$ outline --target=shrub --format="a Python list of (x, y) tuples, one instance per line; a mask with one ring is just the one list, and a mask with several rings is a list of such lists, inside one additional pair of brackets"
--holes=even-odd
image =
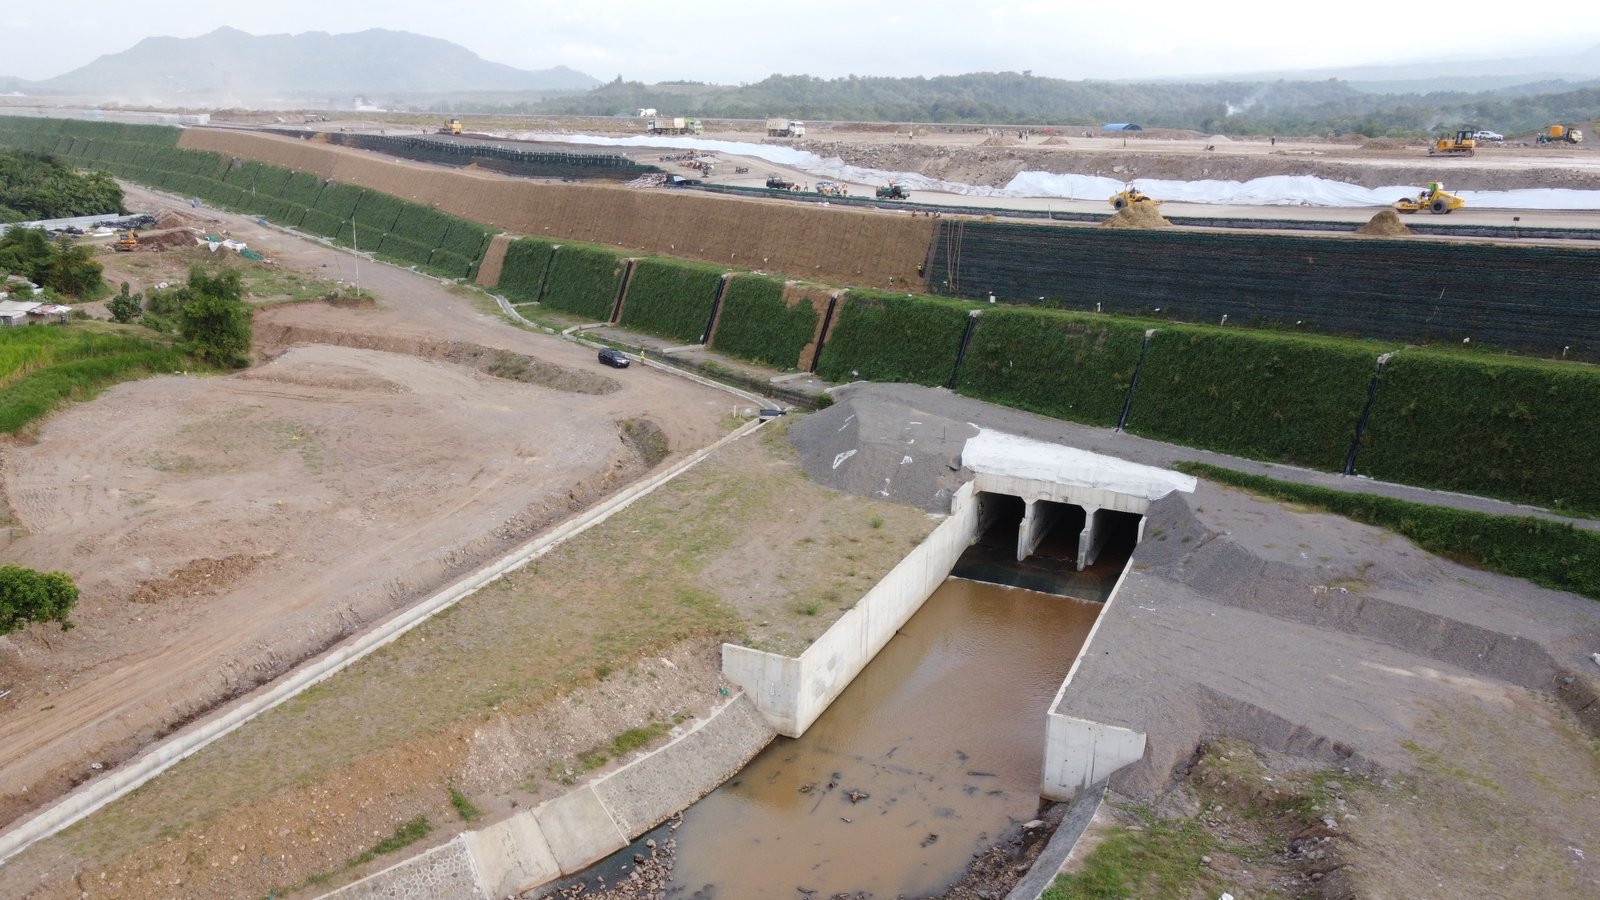
[(1107, 317), (1034, 309), (999, 307), (985, 310), (978, 321), (964, 358), (957, 389), (962, 394), (1067, 420), (1112, 427), (1118, 420), (1137, 364), (1145, 330), (1141, 323)]
[(518, 238), (508, 244), (500, 278), (496, 288), (515, 302), (531, 302), (536, 301), (551, 261), (554, 246), (551, 242), (535, 238)]
[(558, 247), (551, 260), (543, 301), (545, 306), (575, 314), (594, 321), (609, 321), (619, 292), (624, 268), (624, 258), (616, 251), (594, 246), (566, 243)]
[(714, 350), (775, 367), (790, 368), (798, 365), (800, 354), (813, 339), (818, 322), (818, 313), (807, 299), (790, 305), (783, 298), (784, 284), (782, 280), (751, 274), (738, 274), (729, 280), (718, 316), (714, 338)]
[(622, 324), (644, 332), (687, 342), (698, 342), (706, 332), (713, 304), (721, 284), (723, 269), (702, 264), (659, 259), (643, 259), (636, 263), (622, 307)]
[(967, 325), (968, 313), (979, 305), (935, 298), (915, 298), (905, 295), (851, 291), (838, 309), (817, 372), (828, 381), (864, 380), (906, 382), (932, 386), (945, 385), (954, 373), (959, 345)]

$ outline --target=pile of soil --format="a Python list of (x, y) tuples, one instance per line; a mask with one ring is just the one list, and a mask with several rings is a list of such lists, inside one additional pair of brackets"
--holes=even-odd
[(1069, 143), (1068, 139), (1057, 136), (1053, 136), (1042, 141), (1042, 145), (1061, 145)]
[(1172, 223), (1164, 218), (1159, 212), (1155, 203), (1151, 202), (1132, 203), (1100, 223), (1100, 227), (1113, 228), (1150, 229), (1172, 227)]
[(1019, 146), (1022, 142), (1014, 137), (990, 137), (979, 144), (979, 146), (987, 147), (1000, 146)]
[(1392, 208), (1384, 208), (1374, 215), (1370, 221), (1357, 229), (1357, 234), (1384, 236), (1405, 236), (1414, 233), (1400, 220), (1396, 211)]
[(141, 250), (159, 251), (173, 248), (190, 247), (196, 245), (197, 235), (193, 230), (187, 227), (179, 227), (160, 231), (140, 232), (138, 236), (138, 243)]

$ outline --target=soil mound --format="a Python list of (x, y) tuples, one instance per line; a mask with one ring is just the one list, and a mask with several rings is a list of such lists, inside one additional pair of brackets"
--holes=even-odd
[(1057, 136), (1053, 136), (1045, 139), (1042, 143), (1044, 145), (1062, 145), (1067, 144), (1070, 142), (1065, 138)]
[(1370, 221), (1357, 229), (1358, 234), (1385, 236), (1398, 236), (1409, 235), (1413, 233), (1399, 218), (1396, 210), (1389, 208), (1384, 208), (1374, 215)]
[(989, 147), (1000, 146), (1018, 146), (1022, 143), (1018, 139), (1011, 137), (992, 137), (984, 140), (979, 146)]
[(1133, 204), (1118, 211), (1101, 223), (1099, 227), (1112, 228), (1152, 229), (1171, 227), (1172, 223), (1164, 218), (1159, 212), (1156, 204), (1152, 202), (1142, 202)]

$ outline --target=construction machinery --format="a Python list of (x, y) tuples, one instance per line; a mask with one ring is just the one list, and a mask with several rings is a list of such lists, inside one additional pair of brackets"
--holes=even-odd
[(848, 186), (842, 183), (827, 181), (820, 181), (815, 186), (816, 192), (824, 196), (837, 197), (849, 196)]
[(696, 118), (675, 117), (658, 117), (651, 117), (647, 123), (647, 131), (651, 134), (702, 134), (704, 129), (702, 124)]
[(137, 250), (139, 246), (138, 236), (135, 230), (118, 231), (117, 238), (113, 245), (114, 250), (120, 252), (129, 252)]
[(1475, 154), (1476, 141), (1473, 130), (1459, 130), (1452, 136), (1439, 137), (1430, 147), (1427, 153), (1431, 156), (1460, 156), (1469, 157)]
[(458, 135), (462, 134), (462, 125), (459, 118), (451, 118), (449, 122), (441, 126), (438, 133), (443, 134), (447, 134)]
[(1402, 198), (1394, 204), (1395, 211), (1403, 213), (1413, 213), (1426, 210), (1433, 214), (1442, 215), (1463, 207), (1466, 203), (1460, 197), (1445, 191), (1441, 183), (1436, 181), (1431, 183), (1415, 197)]
[(902, 184), (892, 181), (885, 186), (876, 188), (876, 197), (879, 199), (902, 200), (908, 200), (911, 194)]
[(805, 136), (805, 122), (783, 118), (768, 118), (766, 123), (767, 135), (771, 137), (785, 137), (800, 138)]
[(1109, 198), (1109, 202), (1113, 209), (1119, 211), (1134, 205), (1146, 203), (1157, 205), (1161, 202), (1146, 195), (1130, 184), (1126, 189)]
[(1557, 124), (1550, 126), (1538, 134), (1536, 138), (1536, 143), (1581, 143), (1584, 139), (1582, 131), (1569, 126)]

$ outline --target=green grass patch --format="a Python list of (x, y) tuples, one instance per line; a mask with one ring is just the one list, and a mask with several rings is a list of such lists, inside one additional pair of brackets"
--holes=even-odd
[(970, 311), (980, 307), (976, 304), (933, 298), (865, 291), (851, 291), (837, 311), (837, 321), (831, 327), (817, 372), (826, 380), (838, 382), (862, 380), (916, 383), (929, 386), (945, 385), (951, 378)]
[(999, 307), (985, 310), (979, 319), (962, 366), (957, 391), (962, 394), (1058, 418), (1095, 425), (1116, 425), (1138, 360), (1146, 326), (1136, 321), (1043, 309)]
[(621, 323), (628, 328), (659, 336), (687, 342), (698, 342), (706, 331), (712, 308), (725, 270), (710, 265), (652, 258), (639, 260), (636, 264), (623, 306)]
[(502, 272), (496, 289), (514, 302), (536, 302), (539, 298), (539, 291), (551, 262), (554, 246), (551, 242), (535, 238), (520, 238), (510, 242), (507, 246)]
[(470, 822), (482, 816), (482, 810), (452, 783), (448, 788), (451, 805), (455, 809), (462, 820)]
[(1127, 898), (1181, 897), (1193, 896), (1211, 877), (1200, 858), (1218, 847), (1217, 841), (1195, 820), (1168, 821), (1160, 819), (1146, 811), (1139, 811), (1139, 831), (1120, 826), (1089, 854), (1081, 871), (1060, 876), (1041, 896), (1041, 900), (1123, 900)]
[(739, 274), (730, 279), (718, 317), (713, 350), (781, 369), (796, 368), (801, 353), (814, 337), (819, 315), (807, 299), (789, 306), (783, 298), (784, 280), (752, 274)]
[(351, 860), (347, 867), (355, 867), (363, 865), (381, 856), (398, 851), (426, 837), (432, 830), (431, 824), (425, 816), (418, 816), (396, 827), (392, 835), (378, 842), (371, 848)]
[(1600, 600), (1600, 533), (1540, 518), (1497, 515), (1292, 483), (1194, 462), (1176, 464), (1175, 468), (1186, 473), (1239, 487), (1269, 498), (1335, 513), (1363, 523), (1398, 532), (1429, 552), (1474, 567), (1530, 580), (1542, 586)]
[(1359, 472), (1375, 478), (1498, 497), (1591, 516), (1600, 516), (1600, 430), (1594, 419), (1600, 410), (1600, 367), (1434, 350), (1404, 350), (1388, 363), (1357, 462)]
[(1341, 340), (1266, 332), (1163, 324), (1150, 343), (1126, 430), (1133, 433), (1226, 453), (1335, 471), (1341, 468), (1365, 402), (1368, 384), (1376, 371), (1376, 357), (1390, 347)]
[(38, 326), (0, 331), (0, 433), (16, 433), (66, 403), (92, 399), (114, 384), (160, 373), (188, 369), (194, 365), (183, 352), (162, 341), (122, 332), (111, 333), (50, 326)]
[(545, 306), (582, 316), (588, 321), (609, 321), (619, 292), (624, 268), (624, 258), (619, 252), (602, 247), (569, 243), (563, 243), (557, 249), (550, 261), (543, 302)]

